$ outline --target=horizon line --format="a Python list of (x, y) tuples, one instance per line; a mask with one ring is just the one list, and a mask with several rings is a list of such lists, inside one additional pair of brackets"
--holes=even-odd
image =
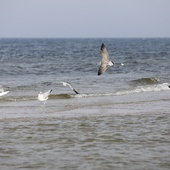
[(164, 38), (162, 39), (168, 38), (166, 39), (170, 38), (170, 37), (0, 37), (0, 39), (157, 39), (157, 38), (159, 39)]

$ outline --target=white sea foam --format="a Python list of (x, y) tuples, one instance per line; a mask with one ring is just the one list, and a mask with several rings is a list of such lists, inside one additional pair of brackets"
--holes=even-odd
[(122, 90), (117, 92), (99, 93), (92, 94), (94, 93), (89, 94), (85, 94), (71, 95), (71, 97), (75, 98), (79, 98), (94, 97), (100, 97), (109, 96), (126, 95), (135, 93), (150, 92), (154, 92), (163, 91), (170, 90), (169, 86), (167, 85), (170, 83), (162, 83), (164, 84), (151, 85), (139, 86), (135, 88), (131, 89)]
[(165, 83), (161, 84), (153, 85), (139, 86), (134, 89), (124, 90), (114, 93), (117, 95), (122, 95), (135, 93), (148, 92), (155, 92), (159, 91), (170, 90), (169, 85), (168, 87), (168, 83)]

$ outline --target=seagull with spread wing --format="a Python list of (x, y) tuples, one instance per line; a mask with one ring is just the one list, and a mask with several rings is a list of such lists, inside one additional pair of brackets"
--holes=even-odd
[(79, 94), (79, 92), (76, 92), (78, 91), (74, 89), (71, 84), (67, 83), (68, 82), (63, 82), (63, 86), (68, 86), (77, 94)]
[(101, 51), (100, 52), (102, 56), (102, 61), (101, 59), (100, 66), (98, 71), (98, 75), (100, 75), (104, 73), (109, 66), (113, 66), (114, 64), (115, 63), (109, 60), (109, 56), (106, 48), (103, 42), (100, 49)]
[(0, 96), (4, 96), (6, 94), (10, 92), (8, 91), (4, 91), (4, 89), (2, 85), (0, 85)]

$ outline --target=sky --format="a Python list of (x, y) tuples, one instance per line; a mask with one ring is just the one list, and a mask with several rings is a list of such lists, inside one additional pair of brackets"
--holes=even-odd
[(141, 38), (165, 37), (170, 38), (170, 0), (0, 0), (0, 38)]

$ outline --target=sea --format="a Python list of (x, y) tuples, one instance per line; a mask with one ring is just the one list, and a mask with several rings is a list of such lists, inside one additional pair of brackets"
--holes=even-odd
[[(6, 170), (101, 170), (170, 170), (170, 58), (170, 38), (60, 38), (0, 38), (0, 83), (9, 93), (0, 97), (0, 170)], [(103, 42), (106, 46), (110, 60), (115, 63), (113, 67), (109, 67), (102, 75), (98, 76), (98, 64), (101, 60), (100, 47)], [(52, 89), (52, 91), (48, 99), (45, 103), (38, 100), (38, 96), (39, 92), (45, 92)], [(63, 82), (67, 82), (80, 94), (76, 94), (69, 86), (63, 86)]]

